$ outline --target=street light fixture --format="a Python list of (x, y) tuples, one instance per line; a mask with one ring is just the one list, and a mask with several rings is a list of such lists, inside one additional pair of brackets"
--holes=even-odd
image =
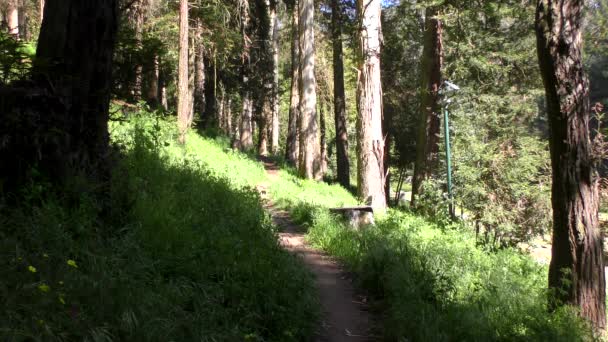
[(455, 84), (445, 80), (440, 90), (440, 94), (442, 97), (444, 116), (444, 132), (446, 156), (447, 174), (447, 186), (449, 206), (449, 213), (450, 217), (454, 218), (455, 214), (453, 201), (452, 178), (451, 153), (449, 123), (449, 116), (448, 107), (451, 102), (450, 96), (460, 90), (460, 87)]

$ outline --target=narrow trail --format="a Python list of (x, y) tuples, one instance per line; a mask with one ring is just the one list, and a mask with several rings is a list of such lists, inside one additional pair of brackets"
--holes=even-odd
[[(264, 200), (264, 208), (271, 214), (273, 221), (280, 229), (280, 243), (287, 250), (301, 258), (304, 264), (315, 277), (315, 283), (322, 308), (322, 316), (321, 325), (312, 340), (314, 342), (369, 341), (376, 341), (372, 334), (372, 322), (371, 315), (367, 310), (365, 297), (357, 296), (349, 277), (339, 264), (326, 254), (311, 247), (305, 242), (305, 230), (292, 222), (287, 212), (276, 207), (267, 195), (268, 184), (259, 184), (257, 187)], [(278, 167), (270, 161), (263, 160), (266, 171), (270, 180), (278, 177)]]

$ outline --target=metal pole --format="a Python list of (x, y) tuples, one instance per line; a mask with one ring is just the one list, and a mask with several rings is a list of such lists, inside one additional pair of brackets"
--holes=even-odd
[(452, 191), (452, 177), (451, 154), (450, 142), (449, 123), (449, 114), (447, 104), (444, 107), (444, 130), (445, 146), (446, 154), (447, 176), (447, 186), (449, 206), (449, 214), (451, 218), (454, 218), (453, 194)]

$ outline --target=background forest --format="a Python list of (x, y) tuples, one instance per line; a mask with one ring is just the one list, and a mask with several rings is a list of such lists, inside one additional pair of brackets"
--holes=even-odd
[[(73, 40), (82, 43), (89, 32), (101, 51), (111, 52), (105, 62), (111, 76), (100, 81), (100, 64), (87, 64), (74, 43), (70, 66), (91, 72), (90, 82), (104, 91), (89, 94), (86, 101), (66, 100), (88, 86), (77, 84), (58, 98), (48, 95), (73, 80), (70, 68), (56, 70), (53, 36), (40, 34), (44, 16), (65, 11), (58, 0), (43, 0), (0, 0), (0, 209), (0, 304), (0, 339), (9, 341), (50, 340), (205, 340), (300, 341), (311, 335), (320, 314), (310, 274), (276, 243), (276, 228), (265, 214), (255, 186), (268, 180), (256, 157), (265, 156), (285, 169), (269, 191), (275, 201), (309, 229), (309, 242), (342, 260), (375, 302), (374, 310), (382, 313), (382, 336), (388, 340), (592, 340), (598, 336), (568, 307), (549, 312), (545, 302), (552, 227), (550, 131), (535, 30), (536, 0), (382, 0), (379, 62), (383, 158), (379, 158), (382, 201), (364, 169), (367, 165), (360, 113), (366, 104), (364, 63), (372, 55), (360, 32), (359, 2), (347, 0), (174, 0), (100, 0), (116, 17), (115, 30), (87, 27)], [(599, 169), (600, 222), (608, 219), (608, 191), (604, 107), (608, 105), (608, 0), (586, 0), (585, 4), (583, 60), (590, 87), (592, 157)], [(331, 207), (382, 202), (392, 208), (370, 230), (354, 231), (327, 211)], [(110, 100), (102, 132), (84, 129), (92, 120), (89, 112), (102, 111), (105, 90)], [(445, 132), (449, 132), (453, 201), (448, 193)], [(428, 90), (448, 80), (459, 87), (446, 104), (443, 89)], [(83, 109), (77, 121), (56, 113), (71, 112)], [(100, 154), (97, 142), (105, 140), (110, 147)], [(107, 13), (86, 8), (77, 13)], [(451, 120), (445, 128), (444, 109)]]

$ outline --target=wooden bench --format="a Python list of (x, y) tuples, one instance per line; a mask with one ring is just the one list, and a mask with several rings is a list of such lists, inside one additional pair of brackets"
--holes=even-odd
[(334, 213), (339, 215), (347, 221), (351, 227), (358, 229), (362, 228), (362, 227), (374, 224), (373, 209), (371, 206), (355, 206), (353, 207), (329, 208), (330, 212)]

